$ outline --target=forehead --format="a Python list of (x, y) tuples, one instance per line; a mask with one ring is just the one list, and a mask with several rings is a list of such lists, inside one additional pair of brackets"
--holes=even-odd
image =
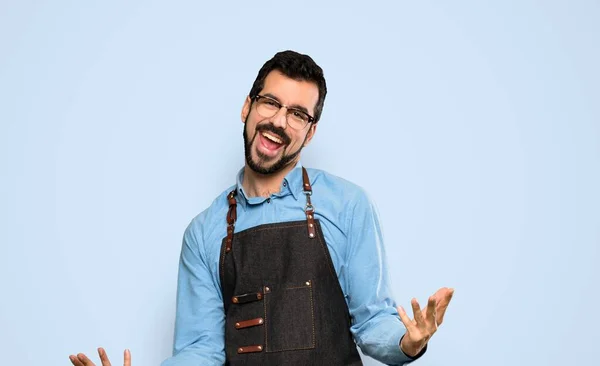
[(260, 94), (270, 94), (276, 97), (281, 103), (289, 106), (296, 105), (302, 106), (312, 113), (313, 113), (318, 100), (319, 94), (318, 88), (315, 83), (307, 81), (300, 81), (290, 78), (275, 69), (269, 73), (265, 79), (264, 86)]

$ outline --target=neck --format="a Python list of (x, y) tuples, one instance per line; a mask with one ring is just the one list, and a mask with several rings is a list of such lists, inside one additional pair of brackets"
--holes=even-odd
[(247, 163), (244, 168), (244, 174), (242, 182), (242, 185), (248, 197), (269, 197), (273, 194), (279, 192), (281, 187), (282, 182), (285, 177), (296, 165), (297, 161), (292, 162), (281, 170), (275, 173), (266, 175), (258, 173), (249, 168)]

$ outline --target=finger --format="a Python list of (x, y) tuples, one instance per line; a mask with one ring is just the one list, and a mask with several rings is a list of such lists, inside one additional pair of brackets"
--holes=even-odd
[(397, 309), (401, 320), (407, 330), (408, 331), (414, 327), (414, 325), (410, 318), (408, 316), (406, 312), (403, 307), (399, 306)]
[(414, 318), (416, 322), (419, 327), (425, 326), (425, 321), (418, 302), (414, 297), (411, 301), (411, 303), (413, 311)]
[(448, 305), (451, 300), (454, 293), (454, 289), (451, 289), (445, 288), (445, 291), (438, 296), (438, 303), (440, 303), (446, 306)]
[(79, 360), (76, 355), (70, 355), (69, 358), (71, 362), (74, 366), (84, 366), (84, 364), (80, 361)]
[(436, 311), (436, 300), (434, 296), (430, 296), (428, 300), (428, 303), (425, 316), (428, 324), (436, 326), (436, 316), (435, 318)]
[(102, 365), (103, 366), (111, 366), (111, 364), (105, 350), (104, 349), (100, 347), (99, 349), (98, 347), (98, 352)]
[(85, 354), (81, 353), (80, 352), (77, 356), (78, 360), (85, 366), (95, 366), (95, 365)]
[(129, 348), (124, 351), (124, 366), (131, 366), (131, 356)]
[(443, 298), (438, 304), (437, 311), (437, 321), (438, 325), (442, 324), (442, 323), (444, 319), (445, 313), (454, 293), (454, 289), (449, 289), (449, 290)]

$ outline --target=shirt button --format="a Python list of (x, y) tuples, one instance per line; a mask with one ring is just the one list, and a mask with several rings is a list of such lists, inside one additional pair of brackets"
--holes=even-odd
[(284, 188), (285, 187), (287, 186), (287, 182), (284, 181), (283, 184)]
[(271, 201), (271, 199), (269, 198), (267, 198), (267, 202), (270, 203)]

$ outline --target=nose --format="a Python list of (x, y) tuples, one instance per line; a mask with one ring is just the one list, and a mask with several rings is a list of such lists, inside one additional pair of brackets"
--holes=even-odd
[(285, 130), (287, 126), (287, 108), (285, 107), (281, 107), (277, 113), (268, 120), (274, 125), (274, 126), (279, 127)]

